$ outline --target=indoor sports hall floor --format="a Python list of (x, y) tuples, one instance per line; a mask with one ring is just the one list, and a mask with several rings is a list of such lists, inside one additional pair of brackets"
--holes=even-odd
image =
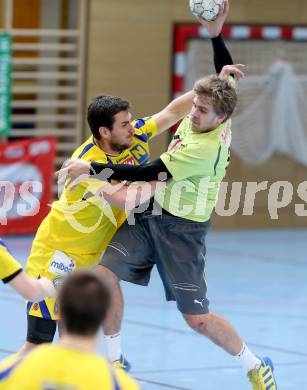
[[(208, 237), (208, 249), (207, 278), (212, 310), (228, 318), (236, 327), (251, 348), (256, 354), (270, 356), (274, 362), (276, 375), (280, 390), (307, 389), (307, 286), (307, 230), (260, 230), (258, 231), (211, 231)], [(138, 287), (124, 283), (124, 291), (127, 305), (122, 335), (125, 354), (133, 365), (133, 375), (138, 378), (144, 390), (168, 389), (195, 390), (209, 389), (230, 390), (249, 390), (250, 386), (236, 361), (210, 342), (195, 333), (186, 326), (173, 304), (164, 302), (161, 283), (155, 271), (149, 288)], [(23, 301), (9, 287), (0, 286), (0, 358), (17, 349), (23, 341), (26, 327)], [(30, 249), (32, 236), (4, 238), (20, 262), (24, 262)], [(102, 341), (100, 350), (104, 351)]]

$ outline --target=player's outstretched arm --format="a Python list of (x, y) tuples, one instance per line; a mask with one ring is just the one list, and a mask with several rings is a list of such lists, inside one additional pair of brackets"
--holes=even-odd
[(24, 272), (20, 272), (14, 279), (12, 279), (9, 283), (14, 289), (26, 299), (32, 302), (38, 302), (42, 300), (47, 297), (54, 295), (56, 291), (53, 286), (52, 282), (45, 278), (42, 278), (38, 280), (30, 277)]
[[(141, 166), (135, 166), (124, 164), (115, 164), (117, 170), (113, 170), (113, 165), (104, 164), (93, 162), (89, 162), (82, 160), (68, 160), (63, 168), (56, 173), (59, 183), (63, 183), (67, 181), (68, 188), (72, 189), (76, 187), (79, 182), (87, 180), (90, 175), (93, 178), (98, 179), (104, 182), (113, 180), (117, 180), (116, 177), (125, 177), (121, 180), (135, 181), (139, 181), (138, 183), (130, 183), (129, 185), (122, 183), (115, 184), (109, 183), (104, 183), (96, 194), (104, 200), (118, 207), (123, 210), (130, 210), (147, 201), (158, 191), (163, 190), (163, 180), (168, 180), (171, 176), (164, 165), (162, 161), (159, 159), (151, 163)], [(144, 167), (145, 170), (139, 171), (138, 167)], [(140, 183), (140, 181), (146, 181), (148, 183)], [(159, 175), (164, 173), (163, 178)]]
[(161, 159), (158, 159), (150, 163), (142, 165), (116, 164), (109, 165), (109, 164), (98, 163), (94, 161), (88, 162), (81, 160), (69, 160), (61, 170), (56, 173), (59, 184), (67, 181), (68, 188), (73, 189), (81, 181), (87, 180), (89, 176), (104, 181), (118, 180), (137, 181), (154, 181), (158, 180), (160, 174), (164, 174), (166, 180), (172, 177)]
[(100, 191), (97, 192), (97, 195), (101, 197), (105, 201), (116, 206), (121, 209), (127, 211), (133, 210), (136, 207), (146, 202), (153, 197), (155, 193), (161, 191), (165, 186), (166, 182), (154, 181), (149, 181), (151, 182), (141, 183), (142, 182), (126, 184), (120, 183), (115, 185), (109, 184), (102, 186)]
[(176, 123), (182, 119), (190, 112), (194, 95), (193, 91), (190, 91), (177, 98), (172, 101), (161, 111), (153, 116), (156, 123), (158, 129), (158, 133), (161, 133), (175, 125)]
[[(208, 22), (201, 18), (197, 18), (202, 25), (206, 28), (210, 35), (214, 53), (214, 61), (216, 72), (220, 73), (224, 65), (234, 64), (230, 55), (221, 36), (221, 31), (229, 11), (229, 5), (228, 0), (225, 0), (216, 19), (214, 21)], [(171, 127), (186, 116), (190, 112), (194, 95), (193, 91), (189, 91), (171, 102), (161, 111), (153, 116), (157, 125), (159, 134)]]
[(197, 18), (199, 21), (208, 32), (210, 36), (213, 50), (214, 65), (215, 67), (216, 73), (220, 73), (224, 65), (233, 65), (233, 60), (229, 51), (226, 46), (221, 34), (224, 23), (229, 12), (229, 4), (228, 0), (225, 0), (223, 5), (220, 9), (220, 11), (217, 17), (214, 22), (209, 22), (201, 18)]

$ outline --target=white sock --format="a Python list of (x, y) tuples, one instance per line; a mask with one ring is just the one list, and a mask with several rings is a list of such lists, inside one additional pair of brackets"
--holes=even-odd
[(261, 360), (254, 355), (245, 344), (244, 344), (242, 349), (240, 353), (234, 357), (238, 360), (239, 360), (244, 370), (246, 370), (247, 373), (256, 367), (261, 365)]
[(122, 353), (121, 348), (121, 338), (120, 333), (116, 333), (118, 334), (104, 336), (106, 348), (106, 354), (108, 359), (111, 363), (115, 361), (115, 360), (119, 360)]

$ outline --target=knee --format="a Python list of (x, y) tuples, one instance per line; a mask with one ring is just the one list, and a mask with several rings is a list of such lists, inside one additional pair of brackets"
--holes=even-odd
[(208, 314), (194, 315), (186, 315), (184, 314), (183, 316), (188, 325), (196, 332), (204, 335), (208, 334), (209, 323), (210, 321), (210, 317), (209, 312)]
[(119, 278), (110, 270), (104, 266), (99, 264), (99, 265), (96, 266), (96, 271), (101, 274), (105, 276), (108, 281), (113, 285), (118, 284), (119, 282)]

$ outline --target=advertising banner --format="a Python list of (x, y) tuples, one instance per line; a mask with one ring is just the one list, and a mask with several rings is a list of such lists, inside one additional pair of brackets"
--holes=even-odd
[(52, 182), (54, 170), (54, 161), (56, 140), (52, 137), (45, 138), (25, 140), (11, 142), (5, 145), (0, 145), (0, 235), (11, 234), (18, 234), (35, 233), (43, 218), (49, 213), (52, 197)]

